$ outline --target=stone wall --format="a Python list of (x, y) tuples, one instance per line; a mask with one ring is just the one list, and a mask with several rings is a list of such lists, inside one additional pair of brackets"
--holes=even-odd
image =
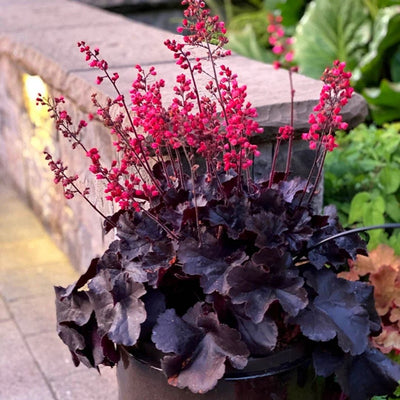
[[(162, 42), (172, 34), (81, 3), (65, 0), (0, 0), (1, 11), (0, 16), (0, 165), (1, 177), (12, 182), (37, 213), (62, 249), (66, 251), (76, 268), (83, 271), (92, 257), (102, 251), (110, 239), (104, 237), (101, 218), (83, 201), (75, 199), (66, 202), (59, 188), (55, 186), (41, 151), (46, 146), (65, 161), (71, 171), (80, 175), (84, 185), (91, 185), (93, 200), (106, 215), (112, 212), (111, 205), (102, 203), (102, 187), (94, 187), (85, 157), (72, 151), (70, 147), (58, 137), (53, 125), (46, 112), (39, 112), (29, 100), (29, 82), (39, 76), (45, 83), (50, 96), (63, 94), (67, 101), (70, 114), (78, 121), (92, 111), (90, 100), (91, 93), (97, 91), (101, 98), (114, 94), (108, 85), (95, 85), (96, 72), (87, 68), (82, 56), (76, 46), (76, 41), (85, 40), (94, 47), (98, 46), (109, 63), (111, 71), (118, 71), (121, 77), (119, 87), (127, 92), (135, 76), (134, 65), (155, 66), (161, 76), (172, 86), (176, 74), (182, 72), (175, 66), (173, 58)], [(289, 123), (289, 83), (286, 71), (276, 71), (270, 66), (235, 55), (224, 61), (239, 75), (240, 82), (248, 86), (249, 99), (258, 110), (260, 124), (267, 129), (261, 140), (263, 155), (257, 164), (256, 176), (268, 173), (272, 150), (271, 139), (279, 127)], [(297, 74), (294, 80), (296, 90), (295, 103), (295, 128), (298, 134), (307, 129), (307, 120), (314, 104), (318, 101), (321, 83)], [(109, 132), (97, 121), (93, 121), (85, 134), (85, 144), (89, 147), (101, 147), (107, 161), (112, 158), (112, 147)], [(366, 104), (359, 95), (347, 107), (344, 119), (354, 126), (362, 121), (367, 111)], [(305, 144), (298, 141), (294, 166), (297, 171), (306, 169), (312, 159)]]

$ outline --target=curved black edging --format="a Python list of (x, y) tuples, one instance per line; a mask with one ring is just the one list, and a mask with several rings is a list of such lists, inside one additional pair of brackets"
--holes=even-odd
[(371, 230), (380, 229), (395, 229), (400, 228), (400, 223), (386, 223), (388, 224), (375, 225), (357, 228), (342, 232), (339, 233), (324, 239), (312, 246), (308, 248), (294, 258), (294, 262), (298, 260), (304, 255), (318, 247), (323, 244), (329, 241), (345, 236), (356, 233), (363, 232)]
[[(234, 381), (247, 380), (261, 378), (279, 374), (292, 370), (310, 361), (311, 357), (306, 344), (307, 343), (299, 342), (279, 351), (275, 351), (265, 356), (255, 357), (249, 357), (247, 366), (241, 370), (228, 367), (222, 379), (229, 381)], [(141, 363), (147, 365), (153, 369), (162, 372), (160, 361), (160, 357), (161, 353), (152, 346), (145, 345), (146, 350), (131, 348), (129, 350), (122, 346), (120, 348), (127, 356), (132, 358)]]

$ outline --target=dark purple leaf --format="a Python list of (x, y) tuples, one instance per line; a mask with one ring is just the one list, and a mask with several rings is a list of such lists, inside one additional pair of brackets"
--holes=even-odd
[(288, 228), (285, 233), (285, 237), (289, 245), (289, 249), (294, 253), (300, 252), (299, 251), (308, 245), (308, 242), (311, 237), (313, 233), (313, 229), (310, 225), (311, 218), (310, 214), (308, 210), (304, 208), (298, 208), (292, 213), (287, 213), (287, 221), (286, 221)]
[(344, 355), (343, 351), (336, 346), (334, 349), (333, 346), (323, 346), (323, 344), (317, 344), (314, 349), (312, 355), (313, 359), (313, 363), (316, 374), (320, 376), (327, 377), (331, 375), (343, 364), (344, 360)]
[(391, 395), (396, 388), (400, 379), (400, 365), (391, 360), (376, 349), (368, 348), (364, 353), (358, 356), (354, 357), (347, 356), (344, 362), (336, 372), (337, 379), (345, 393), (348, 395), (351, 400), (369, 400), (372, 396), (387, 395)]
[(159, 272), (161, 269), (166, 270), (171, 266), (171, 262), (175, 257), (175, 250), (172, 241), (165, 237), (164, 239), (149, 245), (145, 254), (130, 261), (124, 262), (125, 270), (130, 272), (135, 281), (145, 283), (143, 282), (148, 282), (151, 286), (156, 287), (159, 279)]
[[(360, 296), (358, 292), (362, 291), (366, 292), (371, 290), (369, 286), (360, 282), (353, 282), (338, 278), (332, 271), (326, 270), (322, 270), (317, 272), (307, 272), (303, 274), (307, 279), (307, 283), (316, 291), (317, 295), (315, 299), (293, 320), (299, 324), (304, 335), (315, 341), (328, 341), (337, 337), (339, 346), (346, 352), (349, 352), (354, 355), (364, 352), (368, 344), (368, 337), (370, 333), (370, 318), (369, 311), (364, 303), (360, 302)], [(362, 296), (368, 296), (366, 293)]]
[(306, 182), (303, 178), (299, 177), (295, 177), (295, 178), (288, 181), (284, 180), (279, 182), (278, 187), (279, 187), (279, 191), (287, 203), (292, 203), (294, 198), (297, 193), (303, 192), (304, 188), (305, 188)]
[(147, 317), (145, 321), (141, 324), (141, 333), (140, 340), (150, 341), (153, 330), (158, 318), (161, 314), (165, 312), (166, 308), (166, 300), (164, 294), (158, 290), (150, 288), (147, 288), (147, 292), (141, 299), (145, 305), (145, 309)]
[(250, 215), (246, 219), (246, 228), (247, 230), (256, 234), (255, 245), (260, 248), (278, 246), (284, 243), (284, 239), (283, 235), (287, 228), (282, 215), (276, 215), (272, 213), (261, 210), (260, 212)]
[(146, 320), (146, 312), (143, 302), (138, 299), (146, 293), (142, 284), (133, 281), (128, 273), (124, 273), (110, 274), (109, 271), (101, 271), (89, 284), (89, 295), (93, 304), (100, 331), (108, 336), (114, 343), (131, 346), (135, 344), (140, 334), (140, 324)]
[(233, 196), (228, 204), (221, 204), (211, 208), (209, 210), (208, 216), (206, 217), (210, 222), (211, 226), (221, 226), (225, 227), (229, 237), (237, 240), (245, 228), (245, 221), (248, 215), (249, 202), (244, 198), (240, 198)]
[(196, 303), (181, 320), (173, 310), (169, 310), (160, 317), (155, 328), (157, 333), (153, 336), (158, 348), (162, 348), (166, 351), (176, 353), (172, 356), (166, 356), (162, 361), (162, 367), (168, 378), (168, 382), (172, 385), (181, 388), (188, 388), (195, 393), (204, 393), (214, 388), (218, 381), (223, 375), (225, 371), (225, 361), (229, 360), (234, 368), (243, 368), (247, 364), (248, 350), (246, 346), (240, 339), (240, 333), (236, 330), (219, 323), (217, 316), (206, 303)]
[(79, 326), (83, 326), (88, 322), (93, 311), (93, 307), (86, 292), (82, 291), (77, 292), (73, 291), (71, 292), (69, 287), (65, 289), (61, 287), (55, 287), (57, 322), (59, 324), (72, 322)]
[(56, 292), (58, 297), (60, 298), (64, 296), (68, 296), (74, 291), (76, 291), (82, 287), (92, 278), (96, 275), (98, 262), (100, 260), (97, 258), (91, 260), (91, 262), (86, 272), (80, 276), (78, 280), (74, 284), (70, 285), (65, 289), (63, 294), (60, 293), (62, 292)]
[(266, 269), (259, 265), (255, 265), (249, 262), (246, 265), (233, 268), (228, 274), (227, 281), (231, 288), (229, 294), (233, 304), (244, 304), (244, 310), (246, 315), (251, 318), (253, 322), (257, 324), (261, 322), (264, 318), (265, 313), (273, 302), (278, 301), (286, 312), (290, 315), (294, 316), (307, 305), (307, 293), (303, 287), (304, 283), (303, 279), (292, 274), (294, 276), (277, 275), (271, 274)]
[[(214, 388), (225, 372), (225, 363), (226, 357), (216, 344), (211, 334), (206, 334), (197, 346), (195, 353), (190, 357), (184, 359), (180, 356), (168, 356), (163, 359), (161, 364), (164, 371), (168, 377), (168, 383), (173, 386), (180, 388), (180, 389), (187, 388), (194, 393), (204, 393)], [(173, 375), (167, 374), (178, 369), (181, 371)]]
[(275, 189), (267, 189), (261, 191), (260, 196), (252, 201), (253, 208), (251, 210), (253, 214), (258, 211), (258, 209), (278, 215), (282, 215), (286, 212), (286, 208), (284, 200), (281, 193)]
[(122, 270), (121, 259), (119, 251), (120, 247), (120, 240), (115, 240), (110, 244), (108, 249), (107, 249), (99, 260), (97, 267), (98, 272), (103, 269), (116, 270)]
[(270, 318), (266, 316), (264, 318), (258, 325), (249, 319), (235, 313), (235, 315), (238, 325), (238, 329), (241, 334), (242, 338), (252, 355), (264, 355), (269, 353), (276, 347), (278, 335), (278, 329), (274, 321)]
[[(345, 265), (349, 259), (355, 259), (357, 254), (365, 254), (366, 244), (360, 237), (358, 234), (351, 234), (327, 241), (308, 252), (308, 256), (309, 260), (316, 268), (320, 269), (327, 265), (338, 267)], [(343, 231), (343, 229), (338, 222), (335, 206), (324, 207), (324, 213), (327, 218), (327, 224), (320, 229), (315, 229), (314, 233), (309, 242), (307, 247), (310, 248), (322, 241), (331, 237), (338, 233)], [(314, 222), (317, 222), (314, 217)]]
[(198, 241), (192, 238), (186, 238), (180, 245), (178, 251), (178, 259), (183, 265), (183, 271), (190, 275), (196, 275), (200, 276), (200, 283), (205, 293), (209, 294), (216, 291), (222, 294), (227, 291), (226, 279), (226, 275), (229, 269), (233, 266), (242, 264), (246, 258), (245, 253), (232, 249), (226, 246), (211, 235), (207, 233), (202, 236), (202, 244), (200, 248)]
[(195, 346), (204, 335), (201, 329), (190, 325), (179, 317), (173, 309), (169, 309), (159, 316), (157, 323), (153, 330), (152, 339), (158, 349), (166, 353), (174, 353), (180, 355), (185, 355)]

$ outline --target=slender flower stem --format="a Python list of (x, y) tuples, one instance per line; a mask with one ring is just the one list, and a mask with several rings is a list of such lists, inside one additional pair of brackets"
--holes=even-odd
[[(100, 216), (112, 226), (115, 228), (116, 226), (113, 221), (112, 221), (106, 216), (96, 207), (94, 203), (92, 203), (82, 191), (72, 182), (68, 183), (73, 187), (76, 192), (77, 193), (97, 212)], [(61, 172), (62, 176), (67, 179), (68, 179), (67, 175), (63, 172)]]
[(308, 204), (310, 204), (314, 195), (315, 191), (316, 190), (321, 178), (324, 164), (327, 152), (326, 148), (321, 155), (321, 159), (319, 163), (319, 169), (313, 185), (313, 190), (308, 200)]
[(281, 140), (279, 137), (276, 141), (275, 149), (274, 150), (273, 159), (272, 161), (270, 175), (268, 184), (268, 188), (271, 188), (272, 186), (276, 170), (277, 158), (279, 153), (280, 143), (281, 145)]
[[(288, 74), (289, 74), (290, 94), (290, 125), (293, 129), (294, 123), (294, 98), (295, 92), (293, 84), (293, 80), (292, 71), (289, 67)], [(293, 139), (294, 132), (289, 138), (287, 154), (287, 159), (285, 171), (284, 180), (287, 180), (290, 172), (291, 161), (293, 149), (293, 143), (294, 137)]]

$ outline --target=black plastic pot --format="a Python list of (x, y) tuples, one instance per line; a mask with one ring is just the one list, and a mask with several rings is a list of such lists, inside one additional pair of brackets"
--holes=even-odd
[(117, 376), (119, 387), (119, 400), (244, 400), (283, 400), (287, 398), (287, 382), (297, 381), (297, 374), (307, 368), (309, 356), (303, 344), (299, 344), (267, 356), (258, 358), (250, 358), (248, 365), (242, 370), (229, 370), (214, 389), (204, 394), (194, 394), (186, 389), (178, 389), (169, 385), (166, 378), (157, 364), (150, 361), (149, 357), (142, 354), (133, 356), (126, 349), (121, 348), (121, 360), (117, 366)]

